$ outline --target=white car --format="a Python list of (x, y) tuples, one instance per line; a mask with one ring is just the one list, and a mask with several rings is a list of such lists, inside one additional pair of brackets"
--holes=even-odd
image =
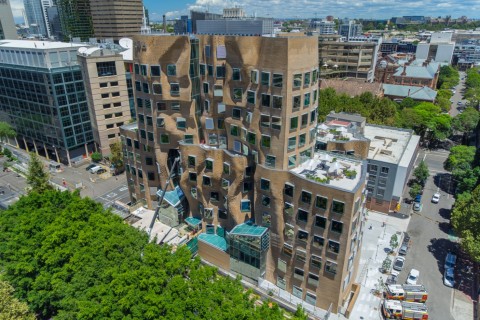
[(452, 268), (446, 268), (444, 274), (444, 284), (449, 287), (453, 288), (454, 286), (455, 281), (454, 280), (454, 269)]
[(440, 194), (439, 193), (435, 193), (432, 198), (431, 202), (434, 203), (438, 203), (440, 198)]
[(419, 277), (420, 272), (419, 271), (415, 269), (411, 269), (411, 270), (407, 278), (406, 282), (407, 284), (416, 285)]
[(405, 258), (400, 256), (398, 256), (395, 260), (394, 262), (393, 269), (399, 271), (401, 271), (403, 269), (405, 262)]

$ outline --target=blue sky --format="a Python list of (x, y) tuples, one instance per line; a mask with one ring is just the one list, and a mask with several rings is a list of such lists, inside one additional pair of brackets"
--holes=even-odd
[(259, 16), (302, 18), (313, 17), (324, 17), (329, 14), (338, 17), (363, 18), (389, 18), (393, 16), (414, 15), (422, 15), (435, 17), (440, 16), (450, 15), (454, 18), (465, 15), (470, 17), (480, 9), (480, 0), (358, 0), (354, 1), (348, 0), (246, 0), (240, 1), (218, 0), (143, 0), (150, 13), (152, 21), (161, 20), (162, 13), (171, 19), (187, 13), (192, 8), (205, 10), (208, 6), (210, 12), (221, 12), (222, 8), (237, 5), (242, 6), (249, 15), (257, 14)]
[[(208, 8), (210, 12), (220, 13), (223, 7), (243, 6), (248, 15), (266, 16), (282, 18), (297, 18), (324, 17), (329, 14), (336, 17), (363, 18), (389, 18), (393, 16), (414, 15), (422, 15), (435, 17), (440, 16), (450, 15), (454, 18), (465, 15), (471, 18), (480, 11), (480, 0), (357, 0), (353, 1), (349, 0), (245, 0), (241, 1), (219, 0), (144, 0), (144, 4), (149, 10), (152, 21), (160, 21), (163, 13), (167, 15), (168, 19), (172, 19), (188, 13), (190, 9), (206, 10)], [(23, 0), (10, 0), (16, 21), (21, 21), (23, 4)]]

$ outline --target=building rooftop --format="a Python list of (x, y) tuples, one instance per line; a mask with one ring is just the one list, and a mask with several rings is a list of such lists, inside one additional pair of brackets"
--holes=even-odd
[(43, 41), (21, 40), (0, 40), (0, 47), (22, 48), (25, 49), (58, 49), (73, 48), (77, 48), (85, 45), (79, 44), (62, 42), (54, 41)]
[(367, 119), (359, 114), (357, 114), (342, 112), (336, 113), (332, 111), (327, 116), (327, 118), (334, 118), (348, 121), (361, 122), (365, 122), (366, 120)]
[(371, 140), (369, 150), (368, 159), (386, 162), (388, 163), (399, 164), (407, 147), (409, 144), (413, 135), (413, 131), (411, 130), (382, 126), (370, 125), (366, 125), (364, 129), (364, 136)]
[(426, 86), (422, 87), (414, 86), (399, 85), (389, 84), (383, 84), (384, 95), (389, 96), (405, 97), (403, 98), (409, 97), (415, 100), (432, 101), (432, 102), (436, 99), (437, 93), (436, 91)]
[(440, 63), (435, 62), (431, 62), (426, 66), (421, 65), (422, 62), (414, 61), (409, 65), (405, 65), (397, 69), (394, 76), (402, 76), (404, 72), (406, 77), (417, 78), (430, 79), (434, 78), (439, 69)]
[(354, 191), (361, 180), (362, 172), (362, 166), (363, 162), (337, 154), (321, 151), (315, 153), (312, 159), (310, 159), (290, 171), (305, 178), (319, 183), (323, 183), (336, 188), (349, 191)]
[[(176, 229), (166, 225), (162, 223), (157, 220), (154, 224), (151, 235), (152, 235), (152, 239), (156, 237), (156, 243), (165, 243), (173, 245), (183, 242), (179, 235), (179, 231)], [(131, 225), (141, 230), (146, 230), (148, 229), (152, 219), (155, 211), (153, 210), (146, 209), (142, 207), (131, 213), (141, 219)]]
[(252, 223), (244, 223), (234, 227), (231, 231), (230, 234), (235, 235), (256, 236), (261, 237), (268, 229), (264, 227), (256, 225)]
[(228, 246), (227, 245), (226, 239), (218, 235), (214, 234), (213, 234), (202, 233), (198, 235), (198, 240), (206, 243), (223, 251), (226, 251)]

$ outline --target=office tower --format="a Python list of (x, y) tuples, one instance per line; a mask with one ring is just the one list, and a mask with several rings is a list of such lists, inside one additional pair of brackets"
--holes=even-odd
[(86, 90), (92, 122), (96, 150), (100, 152), (105, 156), (111, 155), (110, 145), (116, 142), (120, 141), (119, 128), (131, 120), (130, 107), (128, 96), (127, 82), (124, 57), (118, 50), (112, 49), (104, 49), (97, 47), (81, 49), (78, 55), (78, 60), (83, 72), (86, 83)]
[(49, 37), (51, 36), (47, 13), (47, 8), (51, 7), (53, 4), (51, 0), (24, 0), (24, 5), (27, 18), (29, 26), (29, 30), (30, 34), (35, 35), (42, 37)]
[(143, 12), (143, 5), (142, 0), (109, 0), (95, 1), (91, 0), (90, 3), (91, 12), (94, 34), (97, 39), (114, 39), (115, 42), (124, 37), (130, 37), (136, 34), (139, 34), (142, 26)]
[(48, 7), (46, 11), (50, 30), (50, 35), (53, 39), (58, 40), (63, 40), (64, 38), (63, 32), (62, 28), (59, 14), (57, 6), (50, 6), (52, 7)]
[(18, 144), (24, 149), (42, 154), (51, 159), (71, 165), (77, 159), (87, 155), (93, 141), (93, 136), (82, 74), (80, 67), (77, 63), (77, 50), (79, 45), (57, 42), (18, 40), (12, 41), (0, 41), (0, 108), (7, 122), (13, 126), (18, 135), (16, 139)]
[(87, 41), (94, 35), (90, 5), (90, 0), (57, 0), (56, 3), (58, 10), (62, 27), (62, 32), (66, 41), (75, 38), (79, 38), (83, 41)]
[(17, 39), (17, 34), (11, 7), (10, 6), (9, 0), (0, 1), (0, 40), (7, 39)]
[[(353, 285), (358, 266), (363, 214), (366, 167), (364, 160), (347, 157), (336, 149), (337, 153), (315, 152), (317, 128), (318, 68), (318, 37), (271, 37), (206, 35), (192, 36), (151, 36), (134, 36), (134, 76), (137, 117), (138, 123), (126, 125), (121, 128), (129, 189), (133, 202), (155, 208), (169, 177), (170, 184), (159, 209), (160, 221), (179, 230), (203, 259), (231, 273), (239, 274), (262, 287), (267, 283), (312, 305), (337, 312), (338, 307), (349, 303), (351, 295), (359, 287)], [(357, 151), (360, 147), (350, 142), (349, 147)]]
[(358, 36), (362, 34), (363, 30), (362, 24), (358, 23), (354, 20), (350, 20), (348, 18), (344, 19), (343, 19), (339, 28), (339, 34), (344, 37), (345, 37), (348, 42), (350, 38)]

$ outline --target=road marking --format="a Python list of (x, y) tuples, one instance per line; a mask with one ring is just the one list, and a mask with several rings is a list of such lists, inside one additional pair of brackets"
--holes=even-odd
[(121, 192), (128, 190), (128, 187), (125, 186), (121, 188), (118, 190)]
[(112, 198), (116, 196), (117, 196), (117, 194), (113, 192), (110, 193), (105, 196), (108, 198)]
[(427, 154), (425, 153), (422, 161), (425, 161)]

